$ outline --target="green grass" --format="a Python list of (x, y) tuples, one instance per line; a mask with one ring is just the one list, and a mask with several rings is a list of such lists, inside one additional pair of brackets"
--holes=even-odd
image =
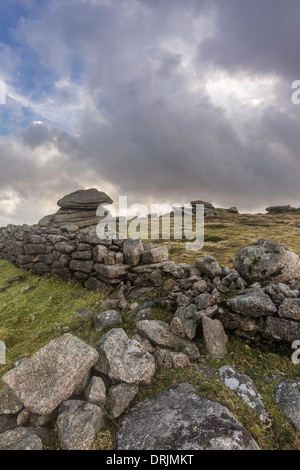
[[(64, 282), (58, 279), (47, 279), (21, 271), (6, 261), (0, 259), (0, 289), (6, 286), (6, 281), (18, 275), (23, 274), (23, 279), (9, 284), (7, 290), (0, 293), (0, 338), (5, 341), (7, 348), (7, 365), (0, 365), (1, 375), (12, 366), (17, 359), (31, 355), (38, 349), (46, 344), (52, 339), (60, 335), (67, 330), (83, 339), (93, 343), (97, 342), (97, 334), (93, 332), (90, 322), (84, 322), (74, 317), (75, 312), (78, 308), (97, 309), (99, 301), (107, 297), (103, 294), (88, 291), (79, 284), (75, 284)], [(21, 288), (29, 285), (33, 287), (29, 290), (21, 294)]]
[[(271, 382), (266, 379), (270, 374), (300, 380), (300, 365), (294, 365), (291, 360), (292, 350), (274, 345), (273, 347), (249, 345), (233, 336), (229, 338), (227, 355), (221, 360), (214, 360), (206, 355), (200, 331), (195, 342), (200, 349), (201, 358), (190, 366), (180, 370), (159, 370), (150, 384), (141, 388), (134, 404), (174, 384), (189, 382), (195, 385), (197, 393), (202, 394), (225, 405), (247, 429), (262, 449), (300, 449), (300, 434), (289, 423), (275, 404), (275, 393), (278, 381)], [(7, 348), (7, 365), (0, 365), (0, 376), (12, 367), (16, 360), (33, 355), (36, 351), (51, 340), (67, 331), (79, 337), (94, 347), (107, 330), (100, 333), (94, 331), (93, 324), (74, 317), (75, 311), (79, 308), (93, 309), (97, 311), (99, 302), (108, 296), (86, 290), (78, 283), (65, 282), (58, 279), (47, 279), (19, 270), (8, 262), (0, 259), (0, 339), (5, 341)], [(221, 264), (232, 266), (232, 259), (238, 250), (260, 238), (265, 238), (286, 244), (290, 248), (300, 254), (300, 228), (295, 225), (300, 222), (299, 213), (273, 216), (229, 214), (224, 211), (219, 213), (218, 217), (207, 219), (205, 226), (205, 244), (200, 254), (215, 256)], [(254, 381), (262, 397), (270, 417), (270, 423), (263, 425), (255, 415), (236, 394), (232, 392), (219, 380), (218, 375), (208, 379), (197, 369), (201, 366), (218, 368), (229, 363), (237, 372), (248, 374)], [(177, 262), (186, 262), (193, 265), (200, 252), (185, 251), (184, 241), (157, 241), (169, 247), (170, 258)], [(98, 435), (93, 449), (115, 449), (114, 437), (119, 421), (113, 422), (107, 419), (105, 426)], [(121, 326), (131, 337), (135, 332), (135, 318), (128, 318), (124, 312)], [(155, 319), (170, 322), (171, 314), (160, 309), (155, 309)], [(54, 435), (48, 442), (47, 449), (60, 449), (57, 440)], [(29, 285), (33, 287), (29, 290), (21, 294), (21, 288)], [(10, 279), (21, 275), (23, 279), (8, 283)]]

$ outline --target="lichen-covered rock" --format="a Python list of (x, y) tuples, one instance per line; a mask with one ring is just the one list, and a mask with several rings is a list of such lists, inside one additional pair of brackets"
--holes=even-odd
[(51, 341), (33, 356), (5, 374), (2, 379), (9, 387), (26, 408), (37, 414), (49, 414), (66, 399), (69, 398), (79, 385), (83, 382), (92, 366), (94, 365), (98, 358), (98, 354), (95, 350), (78, 338), (72, 335), (67, 333)]
[(118, 278), (125, 276), (128, 270), (129, 270), (129, 266), (124, 264), (118, 264), (108, 265), (100, 264), (96, 263), (94, 266), (95, 271), (105, 278), (109, 279), (113, 279)]
[(43, 445), (42, 441), (41, 436), (45, 436), (45, 432), (37, 428), (23, 427), (19, 427), (15, 429), (7, 431), (1, 434), (0, 435), (0, 450), (43, 450)]
[(196, 261), (196, 266), (201, 274), (203, 274), (209, 277), (209, 278), (213, 278), (222, 274), (222, 269), (214, 257), (210, 256), (206, 256), (202, 258), (198, 258)]
[(240, 374), (236, 372), (229, 366), (224, 366), (219, 369), (219, 373), (221, 381), (231, 390), (233, 391), (245, 401), (248, 406), (252, 409), (258, 414), (261, 421), (265, 422), (268, 418), (268, 414), (265, 409), (261, 396), (258, 391), (253, 382), (248, 376), (244, 374)]
[(276, 307), (268, 295), (264, 293), (263, 289), (259, 288), (249, 288), (251, 289), (244, 290), (235, 297), (227, 300), (227, 305), (233, 312), (237, 313), (251, 317), (258, 317), (266, 315), (273, 315), (277, 311)]
[[(182, 327), (183, 332), (186, 337), (191, 340), (195, 338), (197, 327), (197, 322), (195, 318), (195, 314), (197, 311), (196, 305), (192, 304), (185, 307), (179, 307), (176, 311), (173, 317), (171, 324), (170, 323), (171, 330), (175, 332), (176, 330), (174, 323), (176, 324), (176, 320), (180, 320)], [(172, 330), (174, 326), (175, 330)], [(171, 326), (173, 322), (173, 327)], [(178, 329), (178, 324), (177, 327)]]
[(116, 325), (122, 323), (122, 318), (120, 314), (115, 310), (107, 310), (96, 315), (94, 322), (95, 330), (100, 332), (101, 331), (107, 327)]
[(263, 336), (270, 339), (275, 340), (287, 342), (291, 344), (294, 341), (298, 340), (300, 337), (300, 322), (297, 322), (283, 318), (267, 317), (264, 331)]
[(257, 281), (266, 283), (271, 280), (274, 282), (287, 282), (294, 278), (298, 278), (300, 274), (300, 259), (298, 255), (292, 251), (288, 249), (283, 245), (263, 239), (260, 239), (253, 245), (248, 246), (239, 251), (233, 262), (235, 268), (246, 281), (250, 283)]
[(157, 368), (164, 368), (168, 369), (173, 368), (177, 369), (178, 368), (182, 368), (186, 367), (190, 364), (190, 360), (188, 356), (185, 354), (178, 352), (169, 351), (162, 349), (160, 349), (155, 351), (153, 355), (155, 359)]
[(218, 320), (214, 320), (204, 315), (202, 318), (202, 323), (203, 335), (205, 344), (205, 348), (209, 355), (215, 358), (222, 358), (227, 352), (226, 344), (228, 340), (227, 336), (224, 330), (222, 323)]
[(285, 382), (281, 382), (278, 387), (276, 393), (276, 400), (277, 404), (280, 409), (295, 428), (300, 432), (300, 392), (291, 384)]
[(176, 349), (181, 352), (185, 354), (191, 359), (196, 359), (199, 357), (199, 353), (198, 349), (196, 345), (172, 333), (171, 329), (169, 325), (163, 322), (154, 320), (146, 320), (140, 321), (136, 324), (136, 333), (142, 337), (148, 339), (150, 343), (156, 346), (164, 347), (172, 349)]
[(136, 319), (137, 321), (144, 320), (150, 320), (153, 318), (154, 314), (153, 310), (150, 308), (145, 308), (147, 309), (143, 309), (139, 310), (137, 314), (136, 315)]
[(189, 384), (182, 384), (168, 389), (139, 404), (124, 417), (117, 434), (117, 450), (124, 450), (222, 450), (256, 450), (260, 448), (249, 434), (227, 409), (218, 403), (209, 400), (205, 397), (194, 394), (194, 387)]
[(59, 441), (63, 450), (90, 450), (96, 437), (97, 432), (99, 432), (104, 423), (104, 415), (100, 407), (80, 400), (70, 400), (63, 403), (60, 408), (55, 426)]
[(163, 246), (158, 246), (144, 251), (141, 256), (141, 262), (144, 264), (151, 264), (166, 261), (169, 259), (169, 255), (167, 247), (162, 245)]
[(10, 389), (6, 388), (0, 393), (0, 415), (12, 415), (16, 414), (22, 410), (23, 406), (23, 405), (13, 392)]
[(285, 318), (289, 318), (296, 321), (300, 321), (300, 298), (286, 298), (281, 304), (278, 310), (278, 315), (281, 317)]
[(155, 373), (155, 362), (151, 354), (137, 341), (129, 339), (124, 330), (118, 328), (114, 328), (105, 334), (97, 346), (97, 350), (99, 353), (99, 358), (95, 366), (96, 370), (108, 376), (112, 381), (119, 382), (124, 382), (129, 384), (150, 383), (151, 380)]
[(123, 251), (125, 263), (134, 266), (138, 264), (140, 260), (141, 255), (144, 250), (143, 244), (142, 244), (141, 240), (137, 239), (126, 239), (123, 245)]

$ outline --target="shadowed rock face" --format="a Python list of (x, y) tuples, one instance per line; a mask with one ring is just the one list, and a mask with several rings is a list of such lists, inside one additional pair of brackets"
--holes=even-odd
[(60, 199), (57, 203), (58, 206), (67, 209), (96, 209), (100, 205), (109, 204), (113, 203), (112, 199), (106, 194), (100, 191), (95, 188), (84, 190), (79, 190), (69, 194)]
[(259, 450), (258, 446), (249, 434), (225, 407), (204, 397), (194, 394), (194, 389), (192, 385), (186, 383), (165, 390), (152, 398), (141, 403), (124, 417), (117, 435), (117, 450), (235, 450)]

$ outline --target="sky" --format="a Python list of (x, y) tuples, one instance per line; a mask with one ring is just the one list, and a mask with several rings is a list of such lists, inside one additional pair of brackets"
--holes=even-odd
[(0, 0), (0, 100), (5, 86), (5, 103), (0, 104), (0, 227), (9, 224), (36, 223), (40, 218), (57, 210), (56, 201), (66, 194), (79, 189), (95, 187), (107, 193), (116, 203), (119, 195), (127, 195), (129, 204), (138, 203), (183, 204), (198, 199), (210, 201), (217, 207), (237, 206), (240, 212), (263, 212), (267, 206), (289, 204), (300, 207), (300, 106), (292, 102), (292, 83), (300, 78), (300, 0), (113, 0)]

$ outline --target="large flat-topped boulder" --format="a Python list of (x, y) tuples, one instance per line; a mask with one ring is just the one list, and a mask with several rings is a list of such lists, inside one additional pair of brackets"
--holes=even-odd
[(98, 358), (97, 351), (78, 338), (72, 335), (67, 333), (51, 341), (33, 356), (5, 374), (2, 379), (14, 393), (19, 400), (23, 403), (25, 407), (34, 413), (43, 415), (49, 414), (64, 401), (68, 399), (72, 394), (85, 380), (91, 368), (96, 362)]
[(96, 209), (100, 205), (109, 204), (113, 203), (112, 199), (105, 193), (100, 191), (95, 188), (84, 190), (79, 190), (69, 194), (60, 199), (57, 203), (58, 206), (67, 209)]
[[(56, 213), (43, 217), (38, 223), (39, 226), (44, 227), (50, 227), (59, 228), (71, 225), (72, 224), (78, 228), (83, 228), (97, 225), (103, 218), (103, 216), (97, 216), (97, 210), (98, 206), (113, 203), (112, 199), (105, 193), (95, 188), (89, 189), (81, 189), (69, 194), (58, 200), (57, 204), (60, 208)], [(103, 215), (107, 215), (110, 211), (105, 211)]]

